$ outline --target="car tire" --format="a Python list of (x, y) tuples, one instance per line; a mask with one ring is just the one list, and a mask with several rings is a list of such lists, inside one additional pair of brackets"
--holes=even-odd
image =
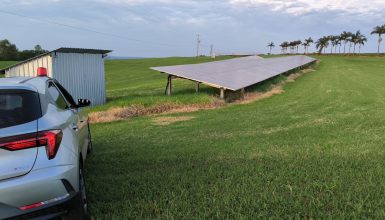
[(89, 213), (88, 210), (88, 203), (86, 193), (86, 188), (84, 176), (83, 168), (80, 163), (79, 174), (79, 193), (80, 195), (75, 207), (71, 210), (64, 216), (63, 215), (62, 220), (86, 220), (90, 219)]

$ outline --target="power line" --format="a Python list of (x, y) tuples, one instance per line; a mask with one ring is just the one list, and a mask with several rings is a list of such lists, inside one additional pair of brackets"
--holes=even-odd
[(0, 13), (6, 14), (19, 17), (31, 19), (40, 22), (44, 23), (48, 23), (73, 29), (89, 32), (107, 36), (123, 39), (145, 44), (151, 44), (160, 46), (164, 46), (168, 47), (172, 46), (172, 47), (176, 46), (180, 46), (182, 45), (174, 44), (160, 43), (148, 41), (132, 38), (128, 38), (128, 37), (110, 33), (103, 32), (86, 28), (70, 25), (62, 23), (49, 20), (43, 20), (28, 16), (6, 11), (0, 9)]
[[(80, 27), (66, 24), (50, 20), (45, 20), (12, 12), (6, 11), (0, 9), (0, 13), (14, 16), (24, 18), (30, 19), (41, 23), (49, 23), (54, 25), (61, 26), (72, 29), (88, 32), (106, 36), (127, 40), (144, 44), (149, 44), (166, 47), (171, 47), (173, 48), (183, 46), (189, 46), (186, 44), (175, 44), (161, 43), (143, 40), (139, 39), (131, 38), (124, 36), (111, 33), (103, 32), (87, 28)], [(199, 55), (200, 49), (203, 48), (210, 48), (211, 50), (211, 45), (202, 44), (202, 42), (199, 33), (197, 36), (197, 58)]]

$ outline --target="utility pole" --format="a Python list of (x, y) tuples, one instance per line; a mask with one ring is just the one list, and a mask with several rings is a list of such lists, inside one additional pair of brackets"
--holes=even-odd
[(215, 45), (211, 44), (210, 53), (210, 57), (213, 58), (213, 46)]
[(201, 35), (197, 34), (197, 59), (199, 56), (199, 51), (201, 40), (200, 41), (200, 36)]

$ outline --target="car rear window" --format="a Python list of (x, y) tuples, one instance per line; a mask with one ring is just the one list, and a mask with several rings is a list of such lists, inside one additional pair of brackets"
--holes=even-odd
[(39, 100), (38, 93), (32, 91), (26, 90), (0, 90), (0, 128), (10, 127), (30, 122), (38, 119), (41, 115), (41, 110)]

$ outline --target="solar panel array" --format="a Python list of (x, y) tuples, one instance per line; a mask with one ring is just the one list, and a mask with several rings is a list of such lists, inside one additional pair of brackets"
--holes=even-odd
[(157, 67), (152, 67), (151, 69), (155, 70), (175, 76), (203, 83), (214, 87), (227, 89), (235, 91), (245, 88), (281, 74), (316, 61), (316, 59), (306, 56), (300, 55), (298, 56), (292, 56), (273, 58), (263, 59), (257, 56), (252, 56), (212, 62), (199, 64), (184, 65)]

